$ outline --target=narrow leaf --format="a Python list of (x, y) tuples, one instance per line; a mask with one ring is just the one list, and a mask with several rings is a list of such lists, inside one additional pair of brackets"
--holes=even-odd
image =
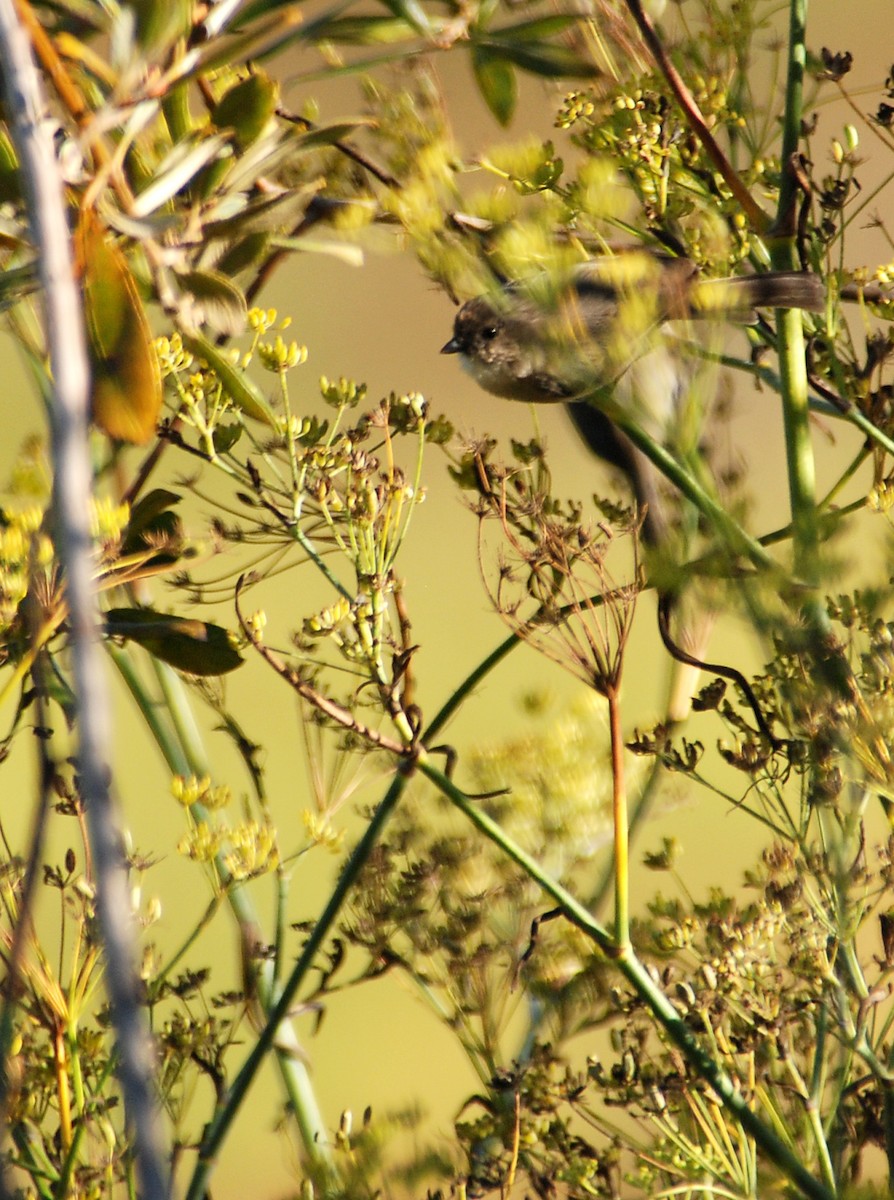
[(299, 135), (296, 141), (303, 148), (321, 145), (331, 145), (348, 137), (359, 128), (372, 126), (376, 123), (370, 119), (359, 118), (351, 121), (345, 121), (326, 126), (315, 128)]
[(183, 331), (181, 335), (184, 344), (191, 352), (204, 361), (213, 369), (226, 393), (236, 407), (252, 418), (263, 422), (272, 427), (277, 425), (276, 419), (266, 400), (254, 383), (234, 366), (230, 359), (205, 338), (198, 334), (191, 334)]
[(400, 17), (353, 16), (335, 19), (317, 24), (313, 32), (315, 38), (336, 43), (355, 45), (371, 45), (390, 44), (402, 41), (414, 35), (415, 31), (407, 21)]
[(569, 47), (548, 42), (533, 43), (490, 37), (485, 41), (478, 43), (476, 48), (486, 53), (490, 58), (502, 60), (506, 65), (511, 64), (527, 72), (547, 78), (592, 78), (600, 73), (597, 67), (579, 55)]
[(418, 33), (428, 38), (433, 36), (434, 30), (427, 14), (418, 0), (382, 0), (383, 4), (395, 15), (404, 19), (414, 27)]
[(516, 41), (540, 41), (562, 32), (581, 21), (581, 17), (576, 14), (555, 14), (553, 15), (534, 19), (496, 30), (492, 30), (488, 36), (500, 41), (510, 39)]
[(232, 336), (244, 332), (247, 314), (247, 307), (244, 295), (240, 288), (224, 275), (217, 271), (205, 269), (177, 272), (176, 277), (180, 288), (190, 296), (189, 309), (195, 325), (207, 324), (217, 332)]
[(132, 508), (129, 522), (122, 541), (121, 552), (122, 557), (144, 554), (149, 550), (157, 549), (157, 553), (147, 560), (147, 564), (171, 563), (177, 560), (180, 554), (183, 540), (182, 527), (178, 516), (172, 508), (180, 502), (179, 495), (165, 489), (153, 489), (139, 500)]
[(482, 95), (488, 107), (501, 125), (505, 126), (509, 124), (516, 108), (518, 96), (518, 87), (514, 69), (503, 55), (494, 53), (484, 44), (476, 43), (472, 49), (472, 63), (475, 76)]
[(15, 150), (9, 137), (5, 130), (0, 129), (0, 203), (17, 202), (22, 199), (21, 182), (18, 160)]
[(239, 210), (233, 214), (209, 221), (203, 227), (203, 236), (207, 239), (235, 239), (258, 233), (273, 233), (295, 225), (300, 219), (314, 195), (319, 191), (321, 184), (316, 183), (276, 195), (260, 197), (240, 206)]
[(127, 7), (134, 11), (136, 18), (136, 37), (144, 56), (160, 53), (190, 30), (192, 7), (190, 0), (130, 0)]
[(164, 614), (150, 609), (112, 609), (106, 615), (106, 632), (111, 636), (121, 637), (139, 644), (155, 657), (182, 671), (195, 675), (205, 676), (225, 674), (240, 666), (243, 660), (230, 633), (221, 627), (206, 622)]
[(271, 240), (269, 233), (256, 232), (239, 239), (229, 246), (218, 261), (217, 266), (218, 270), (231, 278), (241, 271), (254, 266), (268, 254)]
[(163, 205), (192, 182), (195, 177), (211, 162), (229, 148), (229, 138), (222, 134), (203, 137), (198, 142), (191, 138), (175, 146), (161, 162), (150, 184), (139, 193), (131, 208), (131, 216), (138, 218), (144, 218)]
[(125, 258), (92, 210), (83, 210), (76, 237), (77, 260), (82, 281), (93, 381), (93, 420), (107, 435), (118, 440), (138, 444), (145, 443), (154, 432), (162, 404), (162, 383), (150, 328), (136, 285)]
[(297, 252), (303, 252), (321, 254), (334, 258), (352, 267), (361, 267), (364, 262), (364, 252), (361, 246), (348, 242), (301, 237), (299, 238), (279, 237), (272, 239), (272, 244), (279, 248)]
[(0, 311), (4, 311), (34, 291), (38, 285), (37, 273), (35, 264), (27, 264), (19, 267), (10, 268), (0, 271)]

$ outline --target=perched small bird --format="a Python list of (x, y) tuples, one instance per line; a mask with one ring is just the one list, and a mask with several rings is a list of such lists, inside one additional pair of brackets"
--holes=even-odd
[(757, 308), (801, 308), (819, 312), (826, 302), (820, 277), (804, 272), (776, 272), (716, 280), (702, 280), (690, 260), (661, 258), (643, 251), (589, 261), (575, 269), (565, 286), (523, 289), (510, 283), (500, 292), (466, 301), (457, 312), (452, 336), (441, 352), (459, 354), (463, 365), (485, 390), (507, 399), (537, 403), (564, 403), (579, 433), (593, 452), (624, 473), (645, 516), (641, 532), (648, 543), (661, 544), (667, 530), (655, 466), (593, 400), (610, 392), (612, 403), (660, 443), (666, 439), (689, 378), (684, 359), (674, 348), (665, 324), (697, 317), (749, 322)]

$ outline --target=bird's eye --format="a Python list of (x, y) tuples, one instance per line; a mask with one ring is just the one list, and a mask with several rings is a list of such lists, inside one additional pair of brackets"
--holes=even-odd
[(493, 341), (497, 337), (498, 329), (496, 325), (490, 325), (482, 328), (481, 333), (482, 339), (487, 342)]

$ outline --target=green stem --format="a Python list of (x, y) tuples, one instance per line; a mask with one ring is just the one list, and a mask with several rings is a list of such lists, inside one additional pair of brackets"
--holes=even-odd
[(56, 1172), (37, 1140), (29, 1136), (29, 1132), (24, 1124), (15, 1124), (10, 1129), (10, 1136), (20, 1155), (18, 1160), (12, 1159), (10, 1164), (27, 1173), (31, 1185), (41, 1200), (55, 1200), (55, 1191), (52, 1185), (59, 1179)]
[[(864, 464), (870, 453), (869, 447), (864, 445), (858, 452), (829, 490), (822, 498), (818, 505), (818, 520), (822, 520), (823, 516), (828, 514), (836, 498), (853, 478)], [(864, 497), (858, 504), (858, 508), (865, 507), (866, 501)], [(834, 509), (836, 513), (842, 510)]]
[(894, 1089), (889, 1084), (885, 1084), (883, 1094), (884, 1099), (883, 1124), (885, 1135), (884, 1143), (889, 1183), (889, 1192), (894, 1189)]
[(821, 1116), (822, 1099), (825, 1093), (825, 1069), (827, 1045), (827, 1010), (821, 1006), (818, 1011), (816, 1029), (816, 1046), (814, 1054), (814, 1068), (810, 1084), (809, 1101), (809, 1111), (824, 1179), (831, 1190), (835, 1190), (836, 1178), (831, 1156), (828, 1140)]
[(732, 551), (748, 558), (755, 566), (765, 569), (775, 569), (777, 565), (761, 544), (737, 524), (724, 509), (677, 461), (672, 455), (620, 412), (611, 411), (609, 415), (631, 440), (709, 521), (724, 536)]
[[(825, 416), (852, 424), (862, 432), (868, 440), (878, 445), (888, 453), (894, 455), (894, 439), (874, 425), (868, 417), (852, 404), (845, 402), (840, 406), (814, 396), (809, 399), (811, 410)], [(701, 347), (696, 343), (687, 341), (683, 343), (687, 352), (707, 361), (741, 372), (765, 383), (775, 392), (779, 393), (782, 388), (780, 374), (768, 366), (758, 365), (732, 355), (722, 354)]]
[(478, 665), (472, 671), (454, 691), (425, 730), (421, 738), (422, 743), (431, 750), (431, 743), (474, 690), (494, 668), (524, 641), (518, 633), (513, 633), (501, 643)]
[(177, 740), (169, 722), (161, 717), (164, 710), (161, 705), (150, 697), (135, 667), (131, 651), (118, 646), (108, 639), (105, 643), (106, 650), (122, 677), (129, 691), (172, 773), (187, 776), (190, 772), (188, 760)]
[[(618, 947), (609, 933), (569, 892), (543, 871), (539, 864), (509, 837), (502, 829), (455, 786), (450, 779), (423, 757), (418, 761), (418, 769), (487, 837), (515, 862), (558, 904), (567, 918), (599, 947), (618, 968), (698, 1075), (707, 1082), (770, 1159), (809, 1200), (835, 1200), (835, 1195), (807, 1171), (788, 1145), (754, 1112), (731, 1078), (716, 1061), (702, 1049), (689, 1028), (657, 985), (648, 969), (638, 958), (632, 946)], [(186, 1200), (199, 1200), (198, 1196), (189, 1195)]]
[(170, 977), (177, 966), (185, 957), (189, 951), (200, 939), (214, 918), (225, 898), (223, 892), (213, 896), (202, 915), (180, 946), (167, 960), (153, 979), (150, 994), (150, 1003), (154, 1002), (160, 994), (164, 982)]
[(611, 689), (608, 696), (612, 768), (614, 844), (615, 898), (615, 919), (614, 934), (616, 946), (622, 949), (629, 944), (630, 936), (629, 878), (629, 839), (628, 816), (623, 756), (624, 752), (624, 742), (621, 722), (619, 698), (616, 689)]
[[(334, 1172), (325, 1126), (299, 1040), (287, 1016), (287, 1009), (274, 1026), (276, 1059), (305, 1150), (310, 1160), (330, 1173)], [(157, 660), (152, 660), (164, 693), (168, 712), (175, 727), (193, 775), (211, 775), (210, 765), (181, 679), (174, 670)], [(241, 931), (261, 928), (259, 917), (244, 887), (232, 880), (222, 854), (215, 859), (218, 874), (225, 887), (227, 901)], [(265, 1015), (278, 1008), (274, 988), (274, 964), (266, 961), (258, 964), (256, 976), (257, 998)], [(193, 805), (192, 810), (197, 820), (208, 819), (201, 805)]]
[[(793, 531), (794, 568), (797, 576), (806, 582), (814, 584), (818, 573), (818, 533), (815, 504), (815, 465), (809, 427), (808, 388), (804, 357), (804, 340), (800, 314), (796, 309), (777, 312), (780, 371), (782, 382), (783, 413)], [(788, 256), (781, 250), (773, 256), (778, 269), (787, 269), (779, 264), (786, 262)]]
[(786, 167), (800, 148), (803, 108), (803, 86), (807, 55), (806, 42), (808, 0), (789, 0), (789, 26), (788, 57), (781, 157), (782, 169), (777, 217), (782, 223), (784, 233), (793, 232), (794, 222), (790, 216), (794, 214), (799, 186), (794, 173)]
[[(324, 910), (312, 931), (297, 962), (269, 1013), (267, 1021), (245, 1062), (228, 1090), (226, 1101), (219, 1105), (205, 1131), (199, 1150), (199, 1158), (184, 1200), (202, 1200), (206, 1194), (209, 1177), (221, 1145), (266, 1055), (271, 1048), (294, 1003), (298, 991), (313, 963), (343, 904), (379, 839), (385, 824), (396, 806), (406, 784), (406, 776), (397, 775), (376, 810), (360, 841), (350, 857)], [(318, 1146), (317, 1161), (325, 1154), (328, 1161), (329, 1153), (325, 1146)]]
[[(818, 542), (815, 506), (815, 467), (808, 420), (808, 388), (802, 318), (799, 309), (777, 310), (777, 340), (793, 533), (794, 565), (796, 574), (807, 583), (814, 584), (818, 571)], [(777, 222), (778, 235), (771, 247), (771, 263), (776, 270), (791, 270), (798, 266), (794, 232), (794, 214), (797, 203), (797, 179), (788, 165), (798, 151), (802, 116), (807, 0), (790, 0), (789, 46), (782, 148), (782, 167)]]
[[(112, 655), (148, 724), (172, 772), (200, 776), (211, 774), (208, 758), (186, 695), (183, 682), (174, 670), (154, 658), (152, 662), (165, 699), (165, 721), (160, 718), (160, 707), (148, 694), (127, 652), (111, 648)], [(275, 1036), (277, 1062), (305, 1151), (310, 1159), (332, 1176), (334, 1172), (325, 1126), (297, 1035), (285, 1016), (274, 1023), (271, 1038)], [(216, 868), (231, 910), (241, 930), (260, 928), (259, 917), (246, 891), (230, 879), (223, 857), (216, 858)], [(279, 1010), (276, 1000), (273, 963), (263, 962), (257, 969), (257, 998), (265, 1014)], [(207, 816), (201, 805), (193, 805), (193, 814), (199, 821)]]

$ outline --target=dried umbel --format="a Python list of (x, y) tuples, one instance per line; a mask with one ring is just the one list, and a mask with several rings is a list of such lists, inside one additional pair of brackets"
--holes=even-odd
[[(602, 695), (614, 694), (619, 686), (624, 649), (630, 631), (639, 584), (636, 577), (635, 538), (633, 582), (617, 585), (608, 563), (609, 551), (637, 528), (629, 516), (613, 527), (608, 521), (585, 524), (579, 505), (558, 503), (548, 492), (548, 480), (541, 464), (509, 470), (478, 458), (482, 497), (479, 507), (479, 561), (493, 606), (521, 638), (569, 670)], [(500, 544), (491, 551), (487, 532), (495, 526), (500, 530)]]

